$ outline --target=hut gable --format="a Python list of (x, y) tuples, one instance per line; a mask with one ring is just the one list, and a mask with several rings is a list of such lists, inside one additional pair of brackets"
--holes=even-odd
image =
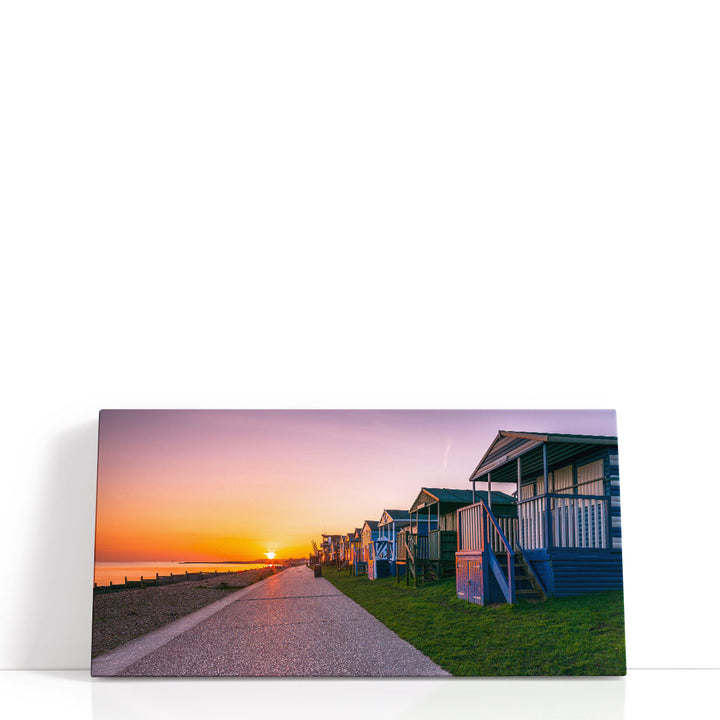
[[(451, 512), (474, 502), (472, 490), (441, 488), (423, 488), (411, 507), (410, 513), (415, 513), (439, 503), (442, 508), (442, 512)], [(493, 506), (498, 505), (512, 505), (515, 501), (513, 497), (503, 492), (494, 491), (491, 493)], [(476, 491), (475, 500), (484, 499), (487, 503), (487, 492), (481, 491)]]
[(492, 482), (516, 482), (516, 469), (513, 462), (519, 457), (523, 457), (523, 472), (533, 471), (542, 474), (541, 445), (546, 444), (549, 464), (553, 465), (580, 454), (584, 451), (591, 451), (599, 446), (617, 446), (617, 437), (588, 435), (551, 433), (546, 434), (530, 432), (500, 430), (470, 477), (470, 481), (482, 479), (492, 472)]
[(397, 527), (402, 527), (410, 523), (410, 512), (406, 510), (389, 510), (385, 509), (378, 525), (379, 527), (386, 526), (395, 523)]
[(371, 531), (377, 530), (378, 525), (378, 521), (366, 520), (364, 523), (361, 533), (366, 533), (367, 531)]

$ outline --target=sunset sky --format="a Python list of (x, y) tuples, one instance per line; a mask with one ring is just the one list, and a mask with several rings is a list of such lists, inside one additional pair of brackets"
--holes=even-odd
[(330, 411), (165, 411), (105, 410), (100, 414), (96, 548), (96, 561), (169, 560), (255, 560), (274, 550), (281, 557), (307, 556), (312, 538), (319, 541), (321, 532), (343, 534), (361, 525), (365, 519), (379, 519), (385, 508), (409, 508), (422, 486), (471, 488), (468, 478), (499, 429), (616, 435), (615, 413), (611, 411), (398, 411), (394, 410)]

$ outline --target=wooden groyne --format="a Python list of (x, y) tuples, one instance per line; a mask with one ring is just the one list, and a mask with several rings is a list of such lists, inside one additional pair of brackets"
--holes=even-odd
[(123, 590), (167, 585), (189, 581), (194, 581), (225, 576), (240, 574), (250, 570), (220, 571), (216, 571), (210, 572), (205, 572), (201, 571), (197, 572), (171, 573), (168, 575), (161, 575), (157, 572), (154, 577), (147, 577), (141, 576), (140, 580), (128, 580), (126, 575), (123, 583), (115, 583), (111, 581), (109, 585), (105, 586), (98, 586), (97, 582), (94, 585), (94, 593), (99, 594)]

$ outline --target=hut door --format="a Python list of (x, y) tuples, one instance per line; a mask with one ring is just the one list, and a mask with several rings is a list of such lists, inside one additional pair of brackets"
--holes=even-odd
[(483, 603), (483, 586), (482, 563), (481, 559), (468, 561), (469, 571), (469, 593), (468, 600), (471, 602), (482, 605)]
[(471, 559), (456, 559), (456, 586), (457, 596), (470, 602), (483, 605), (483, 589), (482, 562), (481, 558)]
[(456, 589), (457, 597), (467, 600), (469, 600), (468, 569), (468, 561), (464, 560), (456, 559)]

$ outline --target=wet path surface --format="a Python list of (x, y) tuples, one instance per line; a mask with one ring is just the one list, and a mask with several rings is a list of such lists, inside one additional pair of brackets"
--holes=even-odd
[(93, 660), (93, 676), (312, 676), (323, 677), (342, 676), (409, 677), (448, 676), (445, 671), (389, 629), (323, 578), (315, 578), (307, 567), (296, 567), (281, 572), (156, 631), (124, 645)]

